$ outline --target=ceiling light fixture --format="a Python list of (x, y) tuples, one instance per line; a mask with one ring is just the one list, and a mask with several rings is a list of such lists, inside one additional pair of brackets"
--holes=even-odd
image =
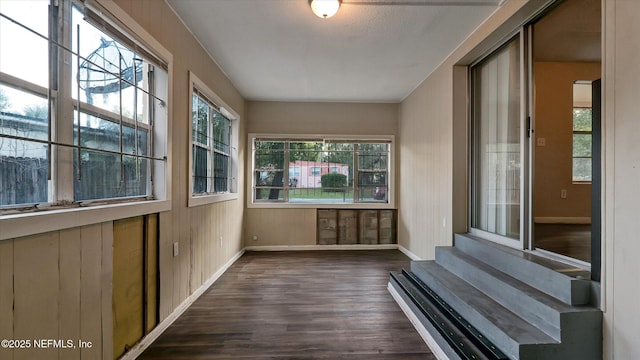
[(312, 10), (318, 17), (323, 18), (329, 18), (336, 14), (342, 2), (341, 0), (309, 0), (309, 3)]

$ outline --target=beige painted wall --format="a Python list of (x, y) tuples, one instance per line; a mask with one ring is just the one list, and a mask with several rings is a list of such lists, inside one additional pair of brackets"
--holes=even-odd
[[(242, 240), (244, 208), (245, 101), (226, 77), (164, 1), (150, 0), (115, 0), (117, 4), (168, 50), (173, 54), (173, 87), (171, 91), (170, 128), (172, 143), (170, 157), (172, 164), (172, 210), (160, 214), (159, 264), (160, 268), (160, 320), (166, 318), (182, 302), (243, 248)], [(81, 358), (112, 359), (111, 259), (113, 242), (112, 223), (113, 222), (0, 241), (0, 338), (47, 338), (80, 339), (93, 342), (92, 351), (84, 350)], [(187, 208), (189, 166), (188, 162), (189, 138), (188, 127), (189, 71), (193, 71), (200, 79), (241, 116), (239, 159), (239, 199), (216, 204)], [(16, 351), (8, 354), (0, 349), (0, 359), (58, 358), (58, 351)], [(69, 359), (80, 358), (80, 351), (66, 352), (60, 351), (60, 358)], [(173, 242), (178, 242), (180, 251), (178, 257), (172, 257)], [(15, 300), (16, 309), (11, 309)]]
[[(535, 105), (534, 113), (535, 129), (535, 138), (545, 138), (545, 146), (535, 146), (534, 192), (534, 214), (535, 218), (572, 217), (591, 217), (591, 184), (573, 184), (572, 179), (572, 127), (573, 83), (577, 80), (595, 80), (601, 77), (601, 67), (599, 63), (563, 63), (537, 62), (534, 66), (535, 87), (534, 91)], [(560, 195), (561, 189), (567, 189), (567, 199), (561, 199)]]
[[(422, 259), (434, 259), (436, 246), (452, 244), (453, 232), (463, 232), (467, 230), (467, 188), (467, 127), (466, 68), (455, 66), (468, 64), (497, 43), (501, 37), (507, 36), (524, 18), (528, 8), (540, 7), (541, 1), (511, 1), (505, 3), (464, 42), (400, 104), (399, 121), (399, 179), (400, 199), (398, 229), (399, 244)], [(456, 96), (454, 105), (454, 91)]]
[[(173, 145), (172, 152), (172, 211), (160, 215), (160, 315), (161, 319), (168, 315), (218, 269), (235, 254), (242, 249), (242, 232), (244, 201), (244, 183), (240, 180), (239, 187), (240, 199), (213, 205), (187, 208), (189, 165), (187, 161), (190, 138), (188, 132), (189, 112), (188, 103), (189, 91), (188, 72), (192, 71), (235, 111), (240, 114), (239, 179), (244, 179), (245, 120), (244, 111), (244, 100), (228, 79), (185, 27), (165, 2), (153, 0), (116, 0), (116, 3), (171, 52), (174, 56), (173, 71), (173, 104), (171, 128)], [(176, 257), (171, 256), (174, 241), (179, 243), (180, 255)]]
[[(397, 135), (398, 104), (386, 103), (313, 103), (291, 102), (247, 102), (247, 133), (299, 134), (379, 135)], [(245, 213), (245, 246), (302, 245), (316, 245), (316, 209), (248, 208)], [(257, 235), (259, 240), (253, 241), (253, 235)]]
[(640, 343), (637, 338), (640, 321), (640, 287), (638, 282), (640, 245), (639, 237), (640, 227), (640, 90), (640, 68), (637, 63), (640, 58), (640, 23), (637, 18), (640, 13), (640, 2), (633, 0), (604, 0), (604, 36), (605, 46), (603, 87), (604, 91), (604, 201), (603, 260), (604, 264), (603, 281), (605, 320), (605, 359), (636, 359), (640, 353)]
[[(638, 88), (640, 81), (640, 23), (636, 20), (640, 11), (640, 2), (633, 0), (603, 0), (604, 61), (603, 66), (604, 107), (603, 112), (604, 163), (603, 226), (603, 274), (602, 291), (604, 318), (604, 359), (634, 359), (640, 352), (640, 343), (637, 338), (640, 309), (637, 304), (640, 294), (637, 278), (640, 268), (637, 256), (640, 252), (638, 237), (640, 218), (640, 149), (637, 142), (640, 137), (640, 98)], [(502, 34), (508, 33), (504, 26), (513, 28), (525, 19), (525, 10), (537, 1), (509, 1), (480, 27), (434, 72), (400, 105), (399, 129), (400, 167), (402, 174), (400, 186), (400, 244), (424, 259), (433, 258), (434, 245), (451, 242), (452, 229), (442, 229), (442, 213), (462, 218), (466, 212), (465, 197), (451, 197), (449, 182), (460, 176), (465, 176), (466, 151), (451, 151), (451, 140), (434, 141), (428, 132), (434, 129), (445, 129), (439, 135), (445, 138), (453, 136), (446, 132), (453, 121), (454, 146), (462, 146), (459, 137), (466, 132), (464, 111), (452, 108), (453, 65), (467, 64), (482, 53), (483, 39), (492, 39), (489, 43), (496, 44), (495, 36), (490, 35), (495, 29)], [(465, 192), (466, 183), (459, 185), (453, 180), (455, 193)], [(415, 196), (419, 176), (420, 187), (428, 189)], [(455, 231), (460, 231), (463, 226), (456, 226)]]

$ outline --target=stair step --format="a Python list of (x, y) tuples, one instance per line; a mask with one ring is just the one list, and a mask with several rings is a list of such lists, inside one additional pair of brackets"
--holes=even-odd
[(555, 339), (506, 308), (479, 290), (433, 261), (421, 261), (411, 263), (411, 271), (463, 317), (473, 326), (481, 331), (484, 336), (508, 356), (515, 359), (534, 358), (542, 355), (542, 358), (552, 358), (551, 354), (560, 342)]
[(445, 344), (439, 343), (440, 347), (445, 347), (455, 354), (456, 358), (475, 360), (480, 359), (508, 360), (508, 358), (498, 349), (481, 336), (478, 332), (456, 314), (449, 311), (431, 295), (432, 291), (424, 288), (424, 284), (415, 281), (413, 275), (403, 270), (402, 274), (391, 272), (391, 283), (399, 293), (404, 295), (403, 298), (415, 314), (421, 314), (420, 321), (425, 325), (431, 324), (430, 328), (436, 331)]
[(504, 246), (467, 234), (456, 234), (454, 247), (459, 250), (535, 288), (569, 305), (584, 305), (590, 303), (590, 287), (589, 272), (555, 261)]
[[(454, 274), (477, 288), (508, 309), (542, 330), (557, 340), (561, 341), (561, 325), (570, 326), (569, 321), (575, 321), (581, 322), (582, 318), (578, 316), (565, 316), (568, 314), (580, 312), (599, 312), (593, 307), (573, 307), (532, 287), (453, 247), (437, 247), (436, 252), (436, 262)], [(565, 317), (564, 323), (560, 320)]]

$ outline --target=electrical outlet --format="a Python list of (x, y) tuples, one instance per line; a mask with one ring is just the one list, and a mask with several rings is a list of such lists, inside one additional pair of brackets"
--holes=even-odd
[(540, 147), (546, 146), (546, 139), (542, 137), (540, 137), (536, 139), (537, 141), (537, 146), (542, 146)]
[(560, 195), (562, 199), (566, 199), (567, 197), (567, 190), (565, 189), (561, 189), (561, 195)]
[(258, 241), (258, 236), (257, 235), (253, 235), (252, 238), (253, 241)]
[(219, 243), (220, 248), (224, 247), (223, 246), (223, 238), (221, 235), (219, 239), (220, 240)]
[(445, 227), (446, 227), (446, 217), (443, 217), (442, 222), (442, 226)]
[(176, 257), (179, 255), (179, 244), (178, 242), (174, 242), (173, 245), (173, 256)]

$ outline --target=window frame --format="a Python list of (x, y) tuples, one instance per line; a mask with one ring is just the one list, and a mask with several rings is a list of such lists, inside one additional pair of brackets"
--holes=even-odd
[[(199, 78), (191, 70), (189, 73), (189, 121), (188, 132), (189, 140), (188, 191), (188, 206), (193, 207), (238, 199), (238, 173), (239, 133), (240, 115), (236, 112), (225, 102)], [(197, 94), (202, 95), (209, 104), (218, 108), (217, 110), (230, 121), (230, 134), (228, 176), (228, 191), (224, 192), (219, 192), (193, 193), (194, 182), (193, 153), (194, 138), (193, 140), (193, 97)], [(214, 152), (217, 152), (214, 148), (213, 144), (208, 144), (211, 149), (211, 157), (209, 161), (212, 181), (215, 177), (214, 170)], [(212, 126), (213, 122), (211, 120), (208, 125), (211, 140), (213, 139)]]
[[(574, 153), (575, 148), (574, 143), (575, 135), (589, 135), (592, 151), (593, 149), (593, 102), (590, 93), (592, 89), (592, 82), (587, 80), (578, 80), (573, 83), (573, 90), (572, 117), (572, 123), (571, 158), (571, 178), (572, 184), (579, 185), (589, 185), (592, 183), (593, 169), (591, 166), (590, 176), (590, 180), (575, 180), (574, 165), (575, 159), (589, 159), (593, 167), (593, 153), (589, 156), (575, 156)], [(575, 115), (576, 110), (588, 110), (591, 116), (591, 130), (576, 130)], [(589, 86), (588, 97), (577, 97), (577, 88), (584, 87)]]
[[(351, 208), (356, 209), (395, 209), (395, 169), (396, 165), (395, 142), (395, 135), (350, 135), (308, 134), (286, 134), (250, 133), (247, 135), (248, 157), (248, 172), (246, 184), (246, 190), (248, 195), (246, 198), (248, 208), (310, 208), (319, 209), (336, 208), (347, 209)], [(387, 196), (387, 202), (380, 202), (376, 201), (366, 202), (340, 203), (290, 203), (287, 201), (255, 201), (255, 154), (254, 145), (255, 139), (266, 138), (276, 141), (322, 141), (326, 139), (351, 142), (356, 143), (360, 141), (365, 142), (376, 142), (374, 141), (387, 142), (389, 145), (389, 153), (387, 161), (387, 174), (388, 180), (386, 192)], [(287, 173), (288, 165), (287, 163), (283, 173)]]
[[(161, 149), (159, 156), (164, 158), (161, 165), (155, 166), (150, 174), (153, 178), (153, 199), (133, 197), (85, 200), (80, 204), (66, 204), (60, 200), (73, 193), (73, 186), (63, 185), (55, 189), (58, 193), (55, 200), (59, 203), (45, 205), (26, 211), (13, 211), (0, 213), (0, 241), (25, 236), (110, 221), (123, 218), (171, 210), (171, 155), (172, 143), (170, 127), (172, 116), (173, 55), (123, 10), (110, 0), (87, 0), (82, 3), (72, 0), (63, 3), (70, 15), (73, 4), (81, 4), (94, 15), (99, 14), (103, 26), (107, 25), (118, 30), (137, 48), (131, 50), (145, 49), (146, 53), (154, 55), (154, 60), (159, 60), (166, 65), (166, 77), (155, 84), (161, 86), (166, 97), (166, 115), (158, 120), (162, 122), (161, 133), (162, 141), (158, 141), (151, 151)], [(41, 95), (42, 91), (49, 92), (48, 90), (5, 74), (0, 80), (12, 80), (13, 85), (26, 92)], [(52, 89), (50, 99), (66, 103), (60, 105), (72, 109), (77, 105), (75, 101)], [(59, 179), (67, 184), (72, 183), (69, 179)], [(53, 171), (58, 171), (54, 162)], [(21, 205), (16, 205), (13, 209), (19, 209)]]

